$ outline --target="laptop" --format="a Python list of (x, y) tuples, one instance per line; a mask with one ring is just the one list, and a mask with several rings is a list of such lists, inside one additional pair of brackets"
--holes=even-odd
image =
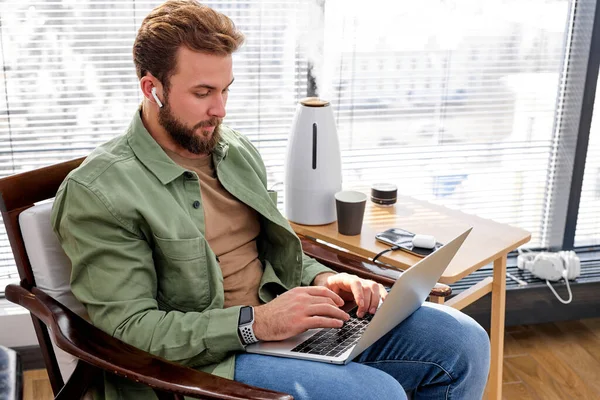
[(381, 303), (375, 315), (368, 314), (360, 320), (356, 315), (356, 304), (352, 302), (342, 307), (351, 317), (342, 328), (326, 328), (312, 329), (283, 341), (260, 342), (247, 346), (246, 352), (251, 353), (310, 360), (335, 364), (346, 364), (350, 362), (358, 355), (400, 323), (418, 309), (428, 297), (430, 292), (472, 229), (471, 228), (417, 263), (401, 275), (396, 281), (389, 292), (385, 302)]

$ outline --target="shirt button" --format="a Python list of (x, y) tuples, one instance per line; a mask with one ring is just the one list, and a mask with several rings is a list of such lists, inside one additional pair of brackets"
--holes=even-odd
[(193, 174), (191, 172), (187, 171), (184, 173), (184, 177), (188, 179), (189, 179), (193, 178)]
[(193, 206), (196, 210), (197, 209), (200, 207), (200, 202), (196, 200), (197, 201), (194, 201)]

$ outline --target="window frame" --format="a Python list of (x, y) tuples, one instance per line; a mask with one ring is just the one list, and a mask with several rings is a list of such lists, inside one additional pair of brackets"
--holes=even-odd
[[(570, 185), (570, 191), (566, 208), (566, 216), (562, 241), (560, 247), (564, 250), (575, 250), (574, 244), (580, 205), (583, 182), (588, 151), (597, 85), (600, 67), (600, 1), (592, 1), (595, 5), (594, 17), (589, 47), (587, 69), (583, 86), (581, 109), (576, 143), (574, 151), (573, 166)], [(600, 249), (600, 245), (590, 247)]]

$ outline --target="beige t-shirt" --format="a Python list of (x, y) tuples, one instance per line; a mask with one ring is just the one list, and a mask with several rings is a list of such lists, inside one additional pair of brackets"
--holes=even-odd
[(258, 257), (256, 239), (260, 231), (260, 224), (257, 212), (231, 195), (221, 184), (216, 175), (211, 155), (196, 159), (185, 158), (169, 150), (164, 149), (171, 159), (179, 165), (196, 173), (200, 181), (200, 187), (205, 217), (205, 237), (209, 245), (218, 258), (224, 280), (224, 308), (236, 305), (250, 305), (255, 306), (261, 304), (258, 295), (258, 289), (263, 271), (262, 265)]

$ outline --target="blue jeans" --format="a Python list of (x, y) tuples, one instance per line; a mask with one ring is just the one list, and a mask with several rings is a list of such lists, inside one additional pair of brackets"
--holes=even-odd
[(414, 399), (481, 399), (487, 379), (490, 361), (490, 346), (488, 336), (484, 329), (468, 316), (449, 307), (426, 302), (421, 308), (358, 356), (354, 361), (346, 365), (335, 365), (310, 361), (243, 353), (236, 357), (235, 380), (251, 385), (291, 394), (296, 399), (407, 399), (405, 392), (411, 392)]

